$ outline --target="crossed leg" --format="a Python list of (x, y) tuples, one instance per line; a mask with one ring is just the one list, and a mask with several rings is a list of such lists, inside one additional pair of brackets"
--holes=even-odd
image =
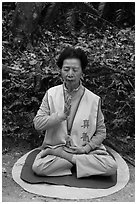
[(48, 148), (44, 150), (41, 151), (37, 156), (32, 167), (33, 170), (36, 174), (46, 176), (50, 176), (67, 175), (71, 174), (71, 169), (74, 164), (76, 164), (77, 174), (77, 178), (84, 177), (94, 175), (107, 175), (105, 176), (111, 175), (115, 173), (117, 169), (117, 165), (115, 161), (108, 153), (100, 155), (100, 154), (90, 152), (89, 154), (77, 154), (77, 155), (70, 153), (66, 152), (63, 148), (64, 147), (59, 147), (55, 149), (50, 149)]
[(72, 165), (73, 167), (72, 157), (73, 155), (68, 153), (64, 151), (62, 147), (59, 147), (55, 149), (46, 148), (46, 149), (41, 151), (37, 156), (33, 164), (32, 168), (35, 173), (42, 176), (55, 176), (68, 175), (72, 174), (71, 171)]

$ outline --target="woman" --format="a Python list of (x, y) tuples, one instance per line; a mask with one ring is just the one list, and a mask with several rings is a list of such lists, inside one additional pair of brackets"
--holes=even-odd
[(111, 175), (116, 172), (117, 166), (115, 161), (108, 153), (105, 147), (102, 143), (106, 136), (106, 130), (104, 122), (104, 118), (101, 109), (101, 102), (100, 97), (96, 95), (84, 87), (81, 82), (82, 73), (87, 65), (87, 58), (83, 50), (79, 48), (76, 49), (71, 47), (66, 47), (59, 57), (57, 63), (58, 67), (60, 68), (63, 81), (63, 85), (56, 86), (51, 88), (46, 92), (41, 105), (34, 119), (34, 125), (37, 130), (45, 130), (45, 137), (42, 146), (42, 150), (37, 156), (32, 167), (33, 170), (36, 174), (44, 176), (54, 176), (67, 175), (71, 174), (71, 167), (76, 164), (77, 178), (90, 176), (93, 175)]

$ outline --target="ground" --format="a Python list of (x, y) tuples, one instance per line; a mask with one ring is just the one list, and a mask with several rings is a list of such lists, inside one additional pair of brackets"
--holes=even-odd
[(16, 183), (14, 181), (12, 178), (12, 168), (15, 162), (22, 156), (27, 152), (30, 150), (30, 146), (26, 144), (21, 144), (12, 148), (8, 151), (3, 153), (2, 160), (3, 165), (2, 172), (2, 201), (5, 202), (71, 202), (85, 201), (90, 202), (135, 202), (135, 167), (130, 164), (128, 164), (130, 172), (130, 179), (127, 185), (121, 190), (120, 191), (109, 196), (104, 197), (95, 199), (81, 200), (69, 200), (54, 198), (44, 197), (29, 193), (25, 191)]

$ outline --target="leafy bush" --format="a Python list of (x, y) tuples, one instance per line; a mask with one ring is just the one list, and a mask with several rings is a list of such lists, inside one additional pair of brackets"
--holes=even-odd
[(42, 38), (38, 40), (37, 45), (31, 50), (20, 51), (14, 48), (12, 41), (12, 35), (8, 26), (10, 20), (9, 13), (4, 13), (3, 20), (3, 86), (2, 84), (3, 92), (3, 142), (5, 145), (7, 137), (11, 137), (18, 141), (23, 138), (32, 144), (32, 146), (36, 146), (40, 145), (43, 138), (43, 133), (35, 132), (33, 125), (33, 119), (40, 105), (46, 90), (51, 87), (61, 83), (60, 71), (56, 65), (56, 61), (62, 49), (68, 45), (73, 45), (82, 47), (87, 54), (89, 61), (87, 68), (84, 73), (83, 84), (89, 89), (100, 96), (102, 99), (102, 110), (104, 114), (107, 128), (108, 138), (107, 140), (119, 147), (128, 154), (134, 156), (134, 115), (135, 111), (134, 104), (134, 89), (135, 81), (134, 70), (135, 66), (134, 41), (135, 34), (134, 30), (128, 28), (121, 30), (114, 27), (106, 26), (106, 29), (98, 30), (94, 27), (90, 26), (88, 30), (88, 25), (85, 29), (82, 27), (80, 32), (76, 34), (75, 38), (72, 34), (66, 35), (59, 29), (53, 32), (43, 29), (41, 31)]

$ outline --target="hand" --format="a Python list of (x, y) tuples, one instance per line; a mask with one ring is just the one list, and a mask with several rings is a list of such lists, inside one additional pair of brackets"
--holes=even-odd
[(68, 116), (70, 115), (71, 105), (71, 96), (68, 96), (65, 101), (64, 110), (65, 115)]
[(54, 149), (48, 148), (47, 148), (43, 150), (38, 154), (40, 154), (40, 158), (43, 158), (47, 156), (48, 155), (60, 156), (61, 157), (63, 149), (62, 145), (61, 147), (58, 147)]
[(64, 151), (75, 154), (84, 154), (85, 153), (85, 149), (82, 147), (66, 147), (66, 146), (62, 149), (64, 149)]

